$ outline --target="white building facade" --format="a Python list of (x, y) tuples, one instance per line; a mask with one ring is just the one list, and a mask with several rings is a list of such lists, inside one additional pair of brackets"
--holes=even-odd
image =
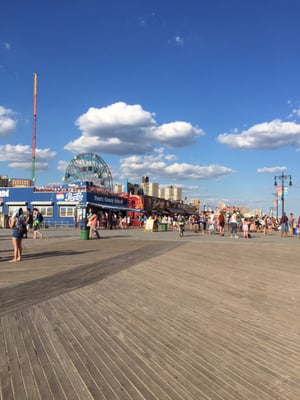
[(144, 192), (144, 196), (145, 195), (156, 197), (159, 197), (159, 185), (158, 183), (144, 182), (146, 183), (142, 183), (143, 188)]
[(181, 201), (182, 199), (182, 188), (178, 187), (175, 187), (171, 185), (160, 189), (160, 197), (165, 199), (168, 200), (177, 201)]

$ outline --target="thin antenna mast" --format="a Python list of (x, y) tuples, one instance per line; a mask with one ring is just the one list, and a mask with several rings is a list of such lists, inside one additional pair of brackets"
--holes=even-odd
[(34, 187), (35, 183), (35, 167), (36, 147), (36, 129), (37, 109), (37, 73), (34, 73), (34, 77), (33, 96), (33, 126), (32, 145), (32, 168), (31, 179), (32, 183), (31, 183)]

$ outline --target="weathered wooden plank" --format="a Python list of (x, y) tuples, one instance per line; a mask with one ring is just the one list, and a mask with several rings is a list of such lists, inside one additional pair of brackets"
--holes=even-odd
[[(137, 365), (143, 365), (143, 368), (151, 378), (165, 390), (172, 399), (187, 399), (194, 398), (194, 395), (181, 387), (180, 388), (179, 377), (173, 375), (178, 375), (178, 371), (172, 374), (167, 373), (167, 369), (164, 360), (160, 359), (161, 363), (156, 362), (158, 358), (156, 348), (152, 354), (151, 351), (151, 346), (146, 345), (147, 348), (139, 347), (135, 336), (131, 342), (128, 332), (124, 329), (122, 324), (120, 325), (115, 324), (115, 319), (116, 315), (107, 308), (107, 303), (109, 303), (109, 299), (105, 298), (101, 305), (98, 300), (97, 308), (99, 307), (105, 311), (105, 319), (100, 322), (105, 331), (106, 335), (115, 337), (119, 344), (130, 357), (132, 357)], [(99, 318), (99, 319), (103, 318), (103, 312), (102, 314), (94, 315), (93, 319)], [(139, 331), (138, 327), (134, 325), (133, 330)], [(89, 297), (88, 293), (86, 300), (88, 301)], [(187, 384), (191, 385), (190, 380)], [(199, 396), (199, 392), (196, 397), (197, 399)]]
[[(164, 376), (168, 374), (168, 380), (171, 388), (174, 383), (173, 380), (177, 381), (176, 390), (180, 389), (180, 384), (184, 392), (183, 397), (194, 396), (198, 398), (202, 396), (217, 398), (224, 398), (232, 399), (233, 388), (228, 384), (227, 380), (219, 382), (219, 386), (213, 382), (219, 379), (212, 375), (213, 368), (203, 368), (203, 361), (194, 367), (190, 360), (185, 361), (185, 354), (184, 343), (177, 342), (177, 331), (174, 336), (170, 330), (165, 331), (161, 329), (161, 325), (151, 318), (145, 320), (145, 324), (140, 324), (139, 317), (132, 315), (130, 311), (126, 312), (126, 306), (120, 307), (114, 304), (110, 306), (108, 297), (104, 297), (101, 305), (111, 317), (109, 319), (109, 329), (112, 331), (120, 331), (122, 335), (122, 340), (130, 343), (129, 345), (133, 347), (139, 348), (138, 352), (142, 355), (146, 354), (146, 358), (154, 369)], [(116, 297), (119, 304), (128, 305), (122, 296), (119, 297), (120, 292)], [(239, 390), (239, 398), (249, 399), (251, 394), (247, 393), (244, 398)], [(139, 309), (144, 311), (142, 304)], [(227, 386), (227, 392), (223, 389)], [(134, 323), (131, 322), (134, 318)], [(160, 370), (163, 369), (163, 374)], [(201, 380), (201, 385), (198, 384)], [(96, 297), (99, 299), (100, 295)]]
[[(39, 334), (41, 340), (45, 351), (51, 360), (52, 368), (55, 372), (57, 379), (66, 399), (73, 399), (75, 400), (80, 398), (79, 396), (82, 391), (77, 392), (78, 386), (74, 387), (74, 378), (71, 372), (73, 372), (73, 367), (68, 361), (66, 357), (62, 347), (46, 318), (41, 307), (37, 307), (32, 309), (32, 316), (34, 314), (34, 324), (36, 329)], [(57, 398), (57, 396), (54, 392), (54, 397)]]
[[(124, 300), (121, 296), (121, 299), (118, 295), (119, 299), (118, 298), (119, 302), (123, 304), (123, 300)], [(144, 282), (147, 282), (147, 277), (146, 275)], [(126, 290), (130, 292), (131, 288), (130, 287)], [(161, 301), (159, 301), (157, 305), (158, 307), (160, 303), (161, 305)], [(112, 290), (111, 289), (113, 289), (114, 288), (110, 287), (110, 290), (112, 292), (114, 291)], [(143, 297), (141, 296), (135, 296), (135, 298), (139, 297)], [(152, 309), (154, 308), (155, 310), (155, 303), (154, 306)], [(131, 278), (134, 280), (134, 277)], [(138, 285), (135, 286), (138, 287)], [(177, 300), (178, 302), (178, 297)], [(232, 331), (231, 334), (232, 336)], [(134, 297), (134, 294), (133, 295)], [(142, 305), (141, 306), (142, 308)]]
[[(205, 375), (202, 376), (201, 385), (199, 385), (199, 378), (201, 366), (196, 370), (197, 374), (193, 374), (192, 365), (186, 365), (183, 358), (177, 354), (182, 351), (176, 346), (171, 350), (170, 341), (174, 340), (168, 331), (165, 335), (158, 326), (153, 325), (154, 335), (149, 333), (148, 327), (137, 324), (132, 324), (132, 315), (126, 313), (125, 307), (121, 308), (117, 305), (113, 304), (109, 304), (109, 298), (103, 297), (101, 305), (105, 310), (108, 316), (107, 333), (109, 335), (113, 334), (121, 337), (124, 344), (151, 368), (157, 373), (164, 382), (164, 386), (171, 392), (172, 399), (179, 396), (184, 399), (193, 398), (209, 398), (212, 396), (217, 399), (233, 398), (228, 392), (219, 395), (218, 390), (214, 390), (212, 382), (207, 379)], [(128, 303), (121, 297), (120, 300), (124, 304)], [(154, 323), (149, 318), (149, 324)], [(166, 345), (161, 345), (163, 340)], [(101, 297), (98, 294), (97, 301)], [(155, 335), (159, 338), (155, 341)], [(173, 392), (176, 391), (176, 396)]]
[[(49, 344), (49, 348), (53, 349), (57, 358), (57, 363), (58, 375), (67, 397), (73, 399), (77, 398), (81, 399), (83, 398), (87, 400), (92, 399), (92, 397), (80, 375), (74, 365), (55, 330), (56, 326), (53, 327), (52, 322), (51, 315), (48, 316), (48, 308), (42, 305), (38, 308), (40, 312), (38, 320), (40, 330), (42, 328), (44, 332), (44, 342)], [(76, 396), (73, 394), (76, 393)]]
[(5, 329), (3, 329), (3, 324), (5, 323), (1, 317), (0, 324), (0, 386), (0, 399), (13, 400), (14, 396), (13, 395), (13, 391), (11, 381), (11, 373), (9, 361), (9, 358), (5, 335)]
[[(24, 344), (30, 364), (30, 367), (34, 376), (37, 387), (39, 394), (40, 400), (51, 399), (55, 400), (51, 391), (47, 377), (44, 369), (38, 354), (38, 350), (35, 346), (34, 341), (32, 335), (32, 331), (30, 331), (27, 324), (28, 318), (27, 311), (22, 311), (24, 312), (17, 313), (19, 328), (18, 328), (21, 333)], [(27, 393), (31, 394), (29, 387)]]
[[(85, 341), (81, 345), (80, 337), (83, 327), (78, 322), (75, 316), (70, 313), (65, 314), (64, 311), (65, 308), (60, 299), (49, 301), (43, 305), (47, 312), (47, 316), (51, 318), (51, 323), (63, 346), (68, 355), (94, 399), (100, 399), (119, 398), (107, 382), (105, 370), (104, 372), (105, 367), (97, 362), (97, 366), (93, 361), (93, 355), (89, 354), (84, 345)], [(88, 340), (87, 336), (84, 340)]]
[(43, 373), (47, 380), (51, 391), (51, 399), (64, 400), (68, 400), (60, 383), (55, 366), (55, 356), (52, 360), (52, 353), (47, 352), (47, 346), (44, 345), (43, 332), (39, 331), (36, 326), (36, 322), (38, 318), (38, 314), (37, 310), (28, 309), (26, 314), (23, 317), (25, 321), (30, 332), (34, 347), (36, 350), (36, 354), (40, 365), (43, 370)]
[[(20, 319), (18, 315), (14, 314), (7, 315), (7, 322), (9, 325), (12, 338), (16, 351), (20, 377), (22, 377), (22, 387), (20, 393), (15, 386), (14, 389), (14, 394), (16, 399), (21, 398), (30, 400), (41, 399), (39, 391), (37, 387), (37, 383), (34, 376), (32, 369), (32, 365), (28, 357), (27, 352), (28, 350), (24, 342), (23, 337), (23, 326)], [(24, 390), (26, 395), (24, 398)]]
[[(85, 256), (86, 252), (82, 255), (80, 251), (76, 252), (72, 251), (72, 255), (77, 261), (74, 268), (70, 272), (69, 267), (62, 266), (61, 271), (57, 273), (57, 264), (60, 265), (58, 260), (54, 256), (50, 257), (52, 263), (56, 263), (53, 269), (54, 273), (50, 276), (44, 278), (42, 270), (38, 270), (37, 276), (42, 275), (40, 279), (30, 279), (17, 285), (1, 288), (0, 286), (0, 317), (6, 313), (11, 312), (37, 304), (42, 301), (79, 288), (101, 280), (112, 274), (114, 274), (131, 267), (139, 262), (140, 256), (138, 251), (136, 251), (137, 244), (135, 245), (132, 252), (123, 250), (116, 256), (113, 251), (107, 251), (107, 258), (102, 259), (102, 251), (99, 255), (100, 249), (94, 250), (92, 261), (88, 259), (84, 263), (78, 266), (77, 259)], [(153, 242), (146, 245), (142, 242), (139, 249), (145, 258), (150, 258), (154, 255), (166, 251), (166, 247), (171, 248), (176, 247), (172, 242), (167, 245), (162, 244), (157, 245)], [(67, 250), (59, 258), (65, 263), (63, 256), (67, 259), (71, 250)], [(47, 257), (47, 254), (43, 253), (43, 257)], [(21, 265), (26, 265), (24, 260)]]
[[(88, 354), (91, 362), (98, 368), (98, 373), (104, 377), (100, 381), (102, 390), (108, 389), (104, 387), (107, 385), (122, 399), (128, 396), (133, 400), (151, 399), (152, 395), (148, 392), (143, 383), (135, 379), (130, 379), (131, 373), (127, 374), (128, 366), (114, 349), (110, 347), (98, 333), (100, 327), (97, 327), (97, 332), (90, 330), (90, 322), (86, 315), (83, 305), (80, 313), (78, 313), (77, 303), (71, 298), (73, 297), (69, 295), (64, 297), (63, 301), (60, 308), (60, 314), (63, 318), (68, 320), (68, 325), (75, 329), (77, 339), (80, 344)], [(84, 305), (81, 300), (79, 304)], [(80, 329), (76, 330), (76, 326)], [(105, 398), (109, 399), (109, 396)]]
[(10, 317), (7, 316), (2, 318), (2, 324), (4, 337), (7, 354), (7, 360), (11, 383), (13, 395), (12, 397), (15, 399), (27, 399), (27, 397), (21, 368), (20, 367), (18, 353), (18, 349), (15, 342), (13, 328), (11, 324)]
[[(216, 340), (216, 345), (217, 347), (218, 343)], [(232, 335), (232, 331), (230, 334)], [(227, 320), (227, 322), (228, 322), (228, 321)], [(225, 326), (225, 325), (224, 324), (224, 326)], [(190, 332), (190, 329), (189, 330)]]
[[(156, 383), (154, 378), (150, 373), (150, 371), (145, 372), (147, 365), (140, 365), (143, 363), (136, 364), (134, 354), (127, 352), (122, 346), (121, 342), (115, 337), (107, 335), (102, 325), (98, 323), (97, 319), (94, 314), (92, 319), (90, 315), (92, 310), (87, 311), (84, 307), (78, 316), (78, 320), (86, 324), (86, 328), (90, 333), (96, 344), (100, 345), (100, 351), (105, 351), (106, 353), (116, 364), (121, 365), (122, 372), (138, 390), (144, 397), (150, 400), (153, 399), (170, 399), (169, 395), (158, 385)], [(69, 299), (68, 306), (73, 313), (77, 310), (74, 307), (74, 301), (69, 301)], [(70, 298), (73, 296), (70, 293)]]

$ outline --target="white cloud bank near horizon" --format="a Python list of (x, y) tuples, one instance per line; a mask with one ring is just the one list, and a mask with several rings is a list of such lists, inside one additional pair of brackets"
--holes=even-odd
[(164, 155), (164, 150), (162, 147), (156, 155), (142, 156), (132, 156), (120, 159), (120, 168), (124, 176), (136, 176), (137, 178), (145, 175), (153, 177), (153, 179), (165, 179), (182, 181), (191, 180), (215, 179), (225, 175), (231, 174), (233, 170), (229, 168), (215, 164), (207, 166), (194, 165), (186, 163), (168, 163), (168, 155)]

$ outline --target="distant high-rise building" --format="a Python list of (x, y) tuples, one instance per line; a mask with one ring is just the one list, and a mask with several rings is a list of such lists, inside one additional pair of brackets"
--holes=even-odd
[(11, 178), (9, 181), (9, 186), (14, 187), (30, 187), (32, 181), (30, 179), (16, 178)]
[(2, 175), (1, 177), (0, 175), (0, 186), (3, 187), (7, 187), (8, 185), (9, 179), (8, 181), (8, 176), (6, 176)]
[(165, 199), (165, 188), (163, 187), (159, 187), (159, 198)]
[(123, 193), (124, 191), (124, 185), (120, 184), (114, 184), (114, 192), (117, 193)]
[(182, 188), (176, 187), (172, 186), (167, 186), (163, 188), (160, 188), (160, 197), (166, 199), (166, 200), (181, 201), (182, 199)]
[(146, 183), (142, 183), (143, 188), (145, 196), (146, 195), (155, 197), (159, 197), (159, 185), (160, 184), (156, 183), (144, 182)]
[(2, 175), (1, 177), (0, 175), (0, 187), (29, 187), (32, 185), (32, 181), (30, 179), (24, 178), (8, 178), (8, 176), (6, 176)]

